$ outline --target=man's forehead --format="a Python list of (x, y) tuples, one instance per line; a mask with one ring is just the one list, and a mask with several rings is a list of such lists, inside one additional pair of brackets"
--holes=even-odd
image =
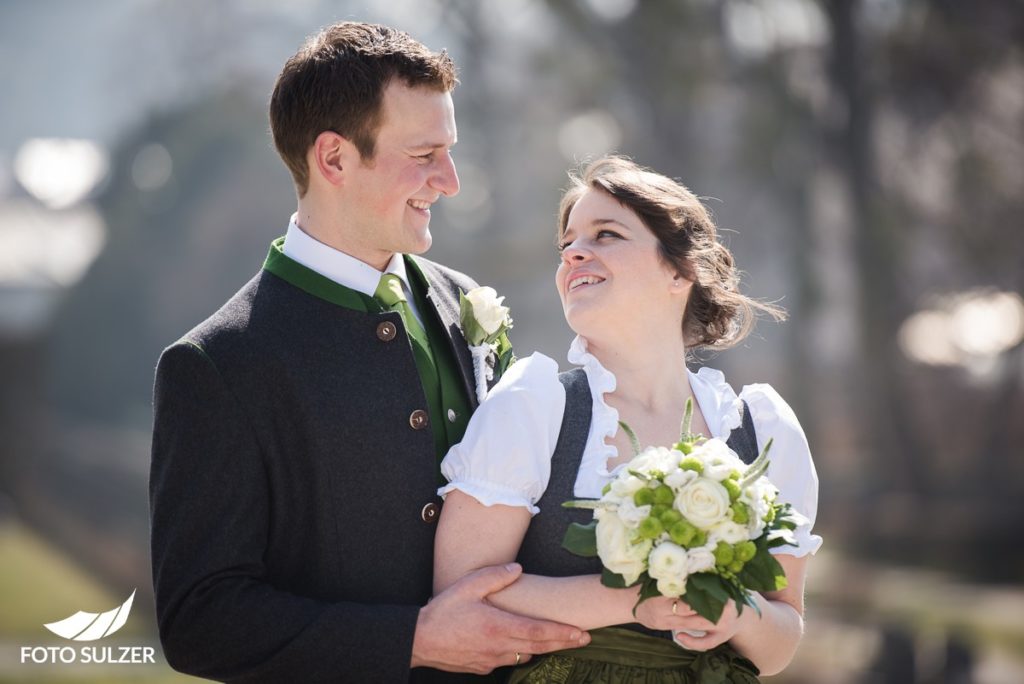
[(385, 91), (382, 106), (382, 119), (381, 132), (387, 131), (403, 138), (403, 144), (424, 147), (445, 147), (453, 145), (457, 139), (457, 132), (454, 114), (454, 107), (450, 93), (423, 87), (410, 87), (403, 84), (391, 83)]

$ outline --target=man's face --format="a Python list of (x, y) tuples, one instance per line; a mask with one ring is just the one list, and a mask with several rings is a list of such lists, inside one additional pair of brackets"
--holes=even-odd
[(378, 267), (396, 253), (423, 254), (431, 245), (432, 239), (429, 228), (430, 206), (442, 196), (454, 196), (459, 190), (459, 182), (450, 150), (457, 137), (453, 103), (450, 93), (424, 88), (410, 88), (396, 78), (385, 88), (382, 104), (382, 122), (377, 132), (374, 157), (357, 164), (348, 175), (345, 209), (348, 220), (354, 222), (364, 252), (363, 259)]

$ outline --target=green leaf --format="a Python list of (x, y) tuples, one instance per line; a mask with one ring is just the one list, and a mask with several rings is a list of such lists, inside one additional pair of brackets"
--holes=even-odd
[(630, 585), (626, 585), (625, 578), (620, 574), (614, 573), (606, 568), (602, 568), (601, 581), (603, 585), (612, 588), (625, 588)]
[(783, 568), (767, 549), (765, 545), (759, 539), (758, 546), (758, 552), (755, 557), (746, 563), (738, 576), (739, 581), (748, 589), (755, 591), (775, 591), (780, 588), (778, 578), (786, 578)]
[(588, 499), (582, 500), (572, 500), (563, 502), (561, 506), (565, 508), (578, 509), (588, 509), (592, 510), (604, 507), (606, 504), (600, 500)]
[(773, 444), (773, 438), (770, 438), (766, 444), (763, 450), (753, 463), (744, 471), (738, 484), (741, 490), (746, 488), (766, 472), (769, 466), (768, 453)]
[(641, 446), (638, 438), (636, 434), (628, 424), (620, 420), (618, 423), (626, 433), (628, 437), (635, 456), (639, 455), (641, 451)]
[(711, 573), (699, 573), (688, 576), (686, 592), (681, 598), (695, 611), (704, 618), (714, 623), (718, 622), (724, 609), (724, 605), (728, 600), (728, 595), (721, 586), (721, 578)]
[(691, 432), (691, 427), (693, 411), (693, 402), (692, 397), (686, 400), (683, 419), (682, 420), (680, 430), (680, 442), (690, 442), (693, 440), (693, 436)]
[(639, 596), (637, 601), (632, 610), (633, 616), (636, 617), (636, 611), (640, 604), (647, 600), (661, 596), (657, 586), (657, 581), (652, 578), (645, 572), (641, 575)]
[(477, 321), (473, 313), (472, 305), (460, 289), (460, 323), (464, 337), (470, 346), (475, 346), (481, 344), (487, 337), (486, 333)]
[(596, 529), (597, 521), (593, 521), (585, 525), (574, 523), (570, 524), (564, 536), (562, 544), (563, 548), (576, 555), (584, 557), (595, 557), (598, 555), (596, 543)]

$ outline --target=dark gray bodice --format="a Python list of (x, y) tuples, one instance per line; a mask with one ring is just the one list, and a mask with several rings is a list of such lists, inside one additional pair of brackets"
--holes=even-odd
[[(592, 518), (592, 512), (584, 509), (568, 509), (561, 506), (562, 502), (576, 498), (573, 491), (590, 427), (593, 406), (590, 389), (585, 372), (578, 368), (561, 374), (559, 378), (566, 390), (565, 411), (559, 436), (552, 459), (550, 477), (547, 489), (537, 504), (540, 511), (532, 520), (524, 539), (517, 559), (528, 573), (549, 576), (569, 576), (601, 573), (600, 559), (579, 557), (562, 548), (561, 543), (566, 530), (573, 521), (586, 525)], [(744, 401), (741, 413), (742, 425), (732, 431), (727, 442), (745, 463), (751, 463), (757, 456), (756, 435), (748, 407)]]

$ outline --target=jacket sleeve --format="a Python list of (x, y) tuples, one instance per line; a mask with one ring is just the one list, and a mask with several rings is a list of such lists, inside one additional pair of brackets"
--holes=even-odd
[(414, 634), (419, 607), (318, 601), (274, 586), (268, 580), (264, 563), (270, 518), (270, 487), (260, 445), (239, 400), (199, 345), (182, 341), (164, 351), (158, 364), (154, 397), (154, 424), (150, 486), (152, 560), (159, 632), (167, 661), (177, 670), (198, 676), (238, 682), (329, 681), (407, 682)]

